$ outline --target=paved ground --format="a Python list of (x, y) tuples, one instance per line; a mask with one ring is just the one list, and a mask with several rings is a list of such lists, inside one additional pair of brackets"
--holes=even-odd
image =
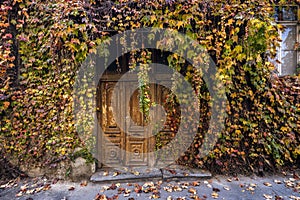
[(115, 199), (126, 199), (130, 200), (137, 199), (147, 199), (156, 198), (169, 200), (174, 199), (178, 200), (185, 199), (227, 199), (231, 200), (238, 199), (238, 200), (247, 199), (251, 200), (256, 199), (300, 199), (300, 180), (297, 175), (289, 174), (284, 175), (275, 175), (264, 177), (255, 177), (257, 176), (248, 177), (240, 176), (236, 177), (218, 176), (208, 179), (177, 181), (162, 181), (158, 180), (154, 181), (141, 181), (129, 183), (94, 183), (85, 181), (79, 182), (67, 182), (43, 179), (14, 180), (0, 186), (0, 200), (18, 199), (27, 200), (61, 200), (65, 199), (72, 200)]

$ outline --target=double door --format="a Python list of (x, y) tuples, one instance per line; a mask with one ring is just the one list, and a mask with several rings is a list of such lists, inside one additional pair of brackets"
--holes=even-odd
[[(132, 76), (128, 76), (123, 80), (120, 75), (111, 75), (103, 76), (98, 87), (98, 101), (97, 99), (98, 121), (99, 125), (97, 139), (97, 147), (99, 166), (130, 166), (153, 166), (157, 164), (158, 158), (155, 153), (156, 149), (166, 144), (174, 137), (175, 133), (171, 131), (168, 120), (168, 113), (166, 105), (168, 93), (170, 94), (171, 80), (169, 76), (160, 75), (150, 86), (150, 99), (152, 103), (156, 105), (150, 108), (149, 116), (145, 116), (140, 110), (139, 99), (139, 94), (137, 76), (133, 74)], [(158, 141), (158, 135), (161, 136)]]

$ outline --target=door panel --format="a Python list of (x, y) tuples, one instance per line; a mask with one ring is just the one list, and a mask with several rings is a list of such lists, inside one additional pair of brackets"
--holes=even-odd
[[(126, 140), (127, 145), (127, 149), (126, 154), (127, 152), (126, 161), (126, 165), (129, 166), (148, 166), (148, 163), (149, 159), (146, 153), (145, 155), (146, 150), (147, 152), (147, 140), (143, 139), (138, 140), (140, 139), (133, 138), (128, 137)], [(129, 153), (130, 152), (132, 153)]]
[[(120, 95), (115, 95), (116, 100), (112, 102), (113, 94), (113, 90), (117, 83), (113, 81), (105, 81), (101, 83), (98, 89), (98, 105), (97, 105), (99, 125), (101, 126), (101, 134), (98, 130), (98, 138), (97, 142), (98, 146), (98, 154), (99, 166), (101, 166), (101, 161), (105, 160), (106, 164), (112, 165), (117, 164), (124, 159), (121, 150), (123, 148), (124, 140), (123, 132), (120, 129), (117, 124), (116, 119), (119, 116), (114, 116), (113, 112), (113, 108), (120, 107), (119, 104)], [(110, 143), (105, 142), (105, 139), (109, 139)], [(113, 103), (118, 105), (112, 105)]]
[(124, 96), (125, 103), (128, 103), (128, 105), (123, 105), (125, 111), (126, 129), (126, 141), (125, 139), (126, 147), (126, 152), (125, 165), (130, 166), (144, 166), (148, 165), (149, 158), (146, 153), (148, 148), (147, 142), (148, 144), (147, 136), (148, 138), (148, 133), (144, 126), (145, 124), (144, 117), (139, 108), (139, 92), (136, 88), (136, 82), (124, 82), (123, 86)]

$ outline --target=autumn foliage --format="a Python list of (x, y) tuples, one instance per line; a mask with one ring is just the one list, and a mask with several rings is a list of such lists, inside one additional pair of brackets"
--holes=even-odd
[[(198, 148), (202, 145), (207, 123), (200, 123), (198, 136), (187, 152), (179, 158), (178, 163), (199, 167), (205, 167), (220, 173), (274, 170), (282, 166), (290, 166), (299, 163), (300, 145), (300, 104), (299, 100), (300, 82), (298, 77), (279, 78), (272, 73), (274, 66), (268, 59), (275, 57), (279, 39), (278, 31), (283, 28), (275, 23), (273, 18), (274, 4), (268, 0), (236, 1), (201, 0), (197, 1), (89, 1), (66, 1), (62, 0), (40, 1), (17, 0), (2, 2), (0, 9), (1, 16), (0, 29), (1, 42), (0, 51), (0, 127), (0, 146), (7, 154), (16, 158), (21, 162), (31, 162), (41, 166), (54, 165), (61, 160), (70, 158), (75, 147), (84, 146), (84, 142), (79, 139), (74, 126), (74, 119), (72, 111), (74, 77), (80, 64), (104, 39), (118, 32), (143, 27), (155, 27), (175, 29), (196, 40), (207, 49), (217, 66), (219, 77), (226, 86), (227, 106), (225, 111), (228, 116), (225, 123), (225, 128), (220, 134), (220, 138), (208, 156), (200, 158)], [(183, 70), (183, 74), (194, 84), (199, 84), (202, 92), (199, 98), (204, 102), (209, 102), (209, 96), (202, 80), (195, 80), (193, 74)], [(170, 55), (169, 62), (176, 70), (182, 63), (178, 56)], [(209, 110), (206, 105), (200, 108), (209, 116)]]

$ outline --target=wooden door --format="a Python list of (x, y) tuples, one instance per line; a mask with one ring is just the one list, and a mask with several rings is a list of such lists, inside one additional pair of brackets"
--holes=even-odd
[[(124, 98), (123, 96), (124, 102), (129, 103), (129, 105), (123, 105), (121, 106), (125, 113), (125, 125), (126, 129), (125, 140), (125, 146), (126, 150), (125, 163), (126, 166), (151, 166), (153, 163), (153, 157), (148, 153), (154, 150), (153, 142), (154, 144), (154, 139), (151, 135), (152, 130), (148, 125), (146, 121), (146, 116), (140, 111), (139, 102), (139, 92), (137, 88), (137, 82), (127, 82), (123, 84)], [(155, 96), (155, 89), (151, 86), (151, 97)], [(153, 101), (153, 99), (150, 100)]]
[[(103, 78), (100, 82), (98, 90), (98, 118), (100, 127), (98, 137), (98, 155), (99, 165), (101, 168), (101, 163), (106, 163), (103, 165), (116, 166), (154, 166), (158, 159), (163, 159), (155, 156), (149, 152), (154, 152), (156, 148), (160, 148), (157, 143), (157, 139), (155, 131), (159, 132), (159, 145), (164, 145), (173, 138), (175, 133), (170, 130), (169, 123), (164, 123), (157, 125), (162, 128), (155, 130), (154, 124), (147, 124), (145, 117), (140, 111), (139, 104), (139, 94), (136, 80), (127, 80), (123, 82), (119, 80), (120, 76), (116, 75), (110, 75)], [(151, 101), (163, 107), (167, 96), (171, 92), (165, 85), (170, 85), (170, 77), (159, 76), (157, 82), (162, 82), (162, 85), (156, 84), (150, 84), (150, 93)], [(161, 109), (151, 116), (151, 122), (158, 122), (162, 119), (165, 119), (168, 114), (163, 111), (165, 109)], [(114, 88), (119, 92), (113, 93)], [(105, 142), (105, 138), (111, 142)], [(164, 154), (166, 160), (168, 156)]]

